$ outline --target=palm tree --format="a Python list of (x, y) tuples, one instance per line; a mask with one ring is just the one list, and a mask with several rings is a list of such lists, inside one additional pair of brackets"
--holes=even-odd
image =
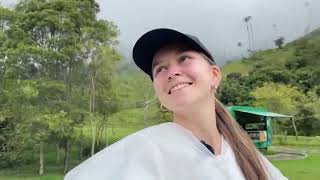
[(280, 49), (282, 49), (284, 42), (284, 37), (281, 37), (275, 40), (274, 41), (275, 45)]
[(252, 49), (251, 48), (251, 43), (250, 36), (249, 25), (248, 24), (252, 17), (250, 16), (246, 16), (243, 20), (246, 24), (247, 31), (248, 35), (248, 41), (249, 45), (248, 50)]
[(307, 21), (307, 25), (304, 31), (305, 34), (308, 34), (310, 32), (311, 28), (311, 23), (312, 9), (310, 5), (310, 2), (308, 1), (307, 0), (304, 4), (304, 5), (307, 10), (308, 14)]
[[(238, 42), (237, 45), (240, 49), (241, 50), (242, 44), (242, 42)], [(243, 58), (242, 50), (241, 53), (241, 57)]]
[(251, 33), (251, 37), (252, 41), (251, 40), (252, 45), (252, 49), (254, 52), (255, 48), (253, 36), (252, 24), (250, 20), (249, 24)]
[(272, 26), (275, 34), (275, 38), (276, 36), (277, 38), (278, 34), (277, 24), (273, 24)]

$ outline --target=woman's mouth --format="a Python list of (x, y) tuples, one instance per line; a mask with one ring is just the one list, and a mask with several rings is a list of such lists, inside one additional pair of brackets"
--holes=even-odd
[(179, 83), (175, 85), (170, 89), (168, 94), (170, 94), (182, 89), (188, 86), (192, 85), (192, 83), (189, 83), (185, 82), (183, 83)]

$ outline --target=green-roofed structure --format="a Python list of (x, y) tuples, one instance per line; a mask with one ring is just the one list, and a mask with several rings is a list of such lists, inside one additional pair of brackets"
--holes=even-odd
[(272, 122), (274, 118), (289, 118), (293, 121), (292, 122), (295, 129), (295, 125), (293, 120), (293, 116), (275, 113), (274, 112), (270, 112), (263, 108), (252, 107), (248, 106), (229, 106), (227, 108), (231, 114), (234, 118), (240, 125), (249, 135), (258, 149), (267, 149), (270, 145), (271, 147), (272, 139)]

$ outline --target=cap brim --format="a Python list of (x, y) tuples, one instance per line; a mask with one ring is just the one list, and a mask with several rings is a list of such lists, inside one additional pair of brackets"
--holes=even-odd
[[(155, 54), (159, 49), (165, 45), (176, 42), (183, 42), (188, 43), (200, 49), (201, 49), (207, 54), (206, 50), (203, 50), (203, 46), (202, 48), (199, 44), (199, 42), (195, 42), (192, 38), (184, 34), (174, 30), (170, 29), (166, 29), (162, 28), (163, 29), (155, 29), (150, 31), (146, 33), (141, 37), (138, 40), (134, 46), (133, 51), (133, 59), (137, 66), (152, 78), (152, 61)], [(210, 54), (209, 53), (209, 57), (212, 58)]]

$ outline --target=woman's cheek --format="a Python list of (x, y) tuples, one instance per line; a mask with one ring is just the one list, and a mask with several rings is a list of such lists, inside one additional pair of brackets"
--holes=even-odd
[(158, 80), (154, 82), (154, 88), (157, 95), (158, 96), (162, 95), (161, 94), (161, 90), (164, 88), (161, 86), (161, 84)]

